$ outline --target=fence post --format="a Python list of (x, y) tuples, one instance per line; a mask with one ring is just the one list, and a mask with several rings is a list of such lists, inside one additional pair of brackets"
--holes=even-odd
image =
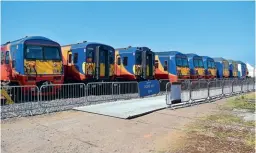
[[(210, 94), (210, 82), (207, 82), (208, 93), (208, 97), (209, 103), (211, 99)], [(215, 83), (215, 88), (217, 86)], [(216, 80), (215, 82), (217, 83)]]
[(189, 102), (190, 100), (190, 105), (192, 105), (193, 101), (191, 97), (193, 96), (191, 96), (192, 94), (192, 81), (191, 81), (187, 84), (189, 84), (189, 100), (190, 98)]
[(113, 93), (114, 87), (114, 82), (111, 83), (111, 89), (112, 87), (111, 91), (113, 101), (114, 99), (114, 91)]

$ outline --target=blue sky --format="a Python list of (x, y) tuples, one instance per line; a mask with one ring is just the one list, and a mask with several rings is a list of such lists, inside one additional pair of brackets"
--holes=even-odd
[(117, 48), (130, 46), (147, 46), (155, 51), (177, 50), (186, 53), (193, 53), (215, 57), (223, 57), (228, 59), (241, 60), (254, 66), (255, 48), (255, 27), (254, 15), (255, 7), (254, 2), (2, 2), (2, 33), (1, 37), (3, 43), (17, 39), (27, 35), (39, 35), (48, 37), (58, 42), (62, 45), (80, 42), (84, 40), (105, 43)]

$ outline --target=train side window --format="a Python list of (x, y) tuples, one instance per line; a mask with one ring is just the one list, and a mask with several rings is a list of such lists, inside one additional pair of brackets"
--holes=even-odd
[(5, 62), (4, 58), (5, 60), (4, 52), (1, 52), (1, 65), (4, 64), (4, 60)]
[(118, 57), (117, 62), (118, 65), (121, 65), (121, 59), (122, 58)]
[(167, 61), (164, 61), (164, 71), (167, 71)]
[(128, 65), (128, 57), (123, 57), (123, 65), (126, 66)]
[(77, 63), (78, 61), (78, 53), (74, 53), (74, 63)]
[(68, 54), (68, 63), (72, 63), (72, 54)]
[(158, 64), (158, 60), (155, 60), (155, 68), (158, 68), (159, 62)]
[(9, 51), (6, 52), (5, 60), (5, 64), (9, 64), (9, 59), (10, 61), (9, 56)]

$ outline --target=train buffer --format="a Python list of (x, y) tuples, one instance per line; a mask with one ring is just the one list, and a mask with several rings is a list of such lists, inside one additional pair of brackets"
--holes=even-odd
[(166, 108), (165, 95), (164, 96), (160, 96), (144, 98), (136, 99), (125, 100), (109, 103), (105, 103), (94, 105), (79, 107), (74, 108), (74, 110), (77, 110), (91, 113), (103, 115), (108, 116), (125, 119), (129, 119), (137, 117), (151, 112)]

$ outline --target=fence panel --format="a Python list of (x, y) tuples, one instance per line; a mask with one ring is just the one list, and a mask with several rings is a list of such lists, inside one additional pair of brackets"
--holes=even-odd
[(138, 88), (138, 82), (113, 82), (112, 87), (113, 93), (112, 91), (113, 95), (113, 99), (117, 100), (122, 99), (126, 99), (137, 98), (139, 97)]
[(223, 92), (223, 81), (221, 80), (217, 80), (213, 81), (209, 81), (208, 85), (209, 89), (209, 98), (220, 98), (222, 96)]
[(250, 91), (254, 91), (255, 89), (255, 78), (251, 78), (249, 79), (248, 80), (248, 90)]
[(237, 80), (233, 80), (232, 86), (233, 90), (232, 89), (233, 94), (238, 94), (242, 92), (242, 82), (244, 81), (240, 80), (236, 79)]
[(191, 81), (191, 98), (192, 102), (201, 101), (207, 100), (208, 98), (208, 84), (206, 80), (198, 80), (196, 81)]
[(160, 79), (159, 81), (160, 87), (160, 91), (159, 95), (162, 95), (166, 93), (166, 86), (169, 82), (169, 80), (167, 79)]
[(190, 82), (186, 81), (182, 81), (184, 82), (181, 82), (181, 103), (172, 103), (171, 99), (172, 101), (171, 88), (172, 84), (170, 82), (166, 84), (166, 104), (170, 106), (171, 107), (176, 107), (183, 106), (188, 103), (190, 102)]
[(58, 84), (42, 85), (40, 88), (40, 101), (42, 108), (44, 108), (46, 112), (58, 111), (63, 110), (70, 109), (75, 106), (78, 106), (85, 103), (86, 101), (86, 92), (85, 90), (86, 88), (84, 83), (73, 83), (71, 84)]
[(38, 102), (39, 100), (39, 90), (37, 86), (1, 86), (1, 118), (5, 118), (19, 116), (24, 116), (33, 115), (32, 110), (40, 107)]
[(88, 83), (87, 86), (86, 91), (87, 89), (87, 100), (88, 102), (92, 102), (109, 101), (114, 100), (113, 91), (115, 89), (111, 88), (113, 87), (113, 82), (91, 82), (93, 83)]
[(242, 92), (244, 92), (244, 93), (249, 91), (249, 80), (242, 80), (242, 84), (241, 82), (242, 88)]
[(223, 94), (224, 96), (228, 96), (232, 94), (232, 86), (233, 80), (223, 80)]
[(191, 83), (189, 81), (185, 81), (181, 83), (181, 101), (185, 103), (186, 103), (190, 102), (191, 96), (191, 88), (190, 87)]

